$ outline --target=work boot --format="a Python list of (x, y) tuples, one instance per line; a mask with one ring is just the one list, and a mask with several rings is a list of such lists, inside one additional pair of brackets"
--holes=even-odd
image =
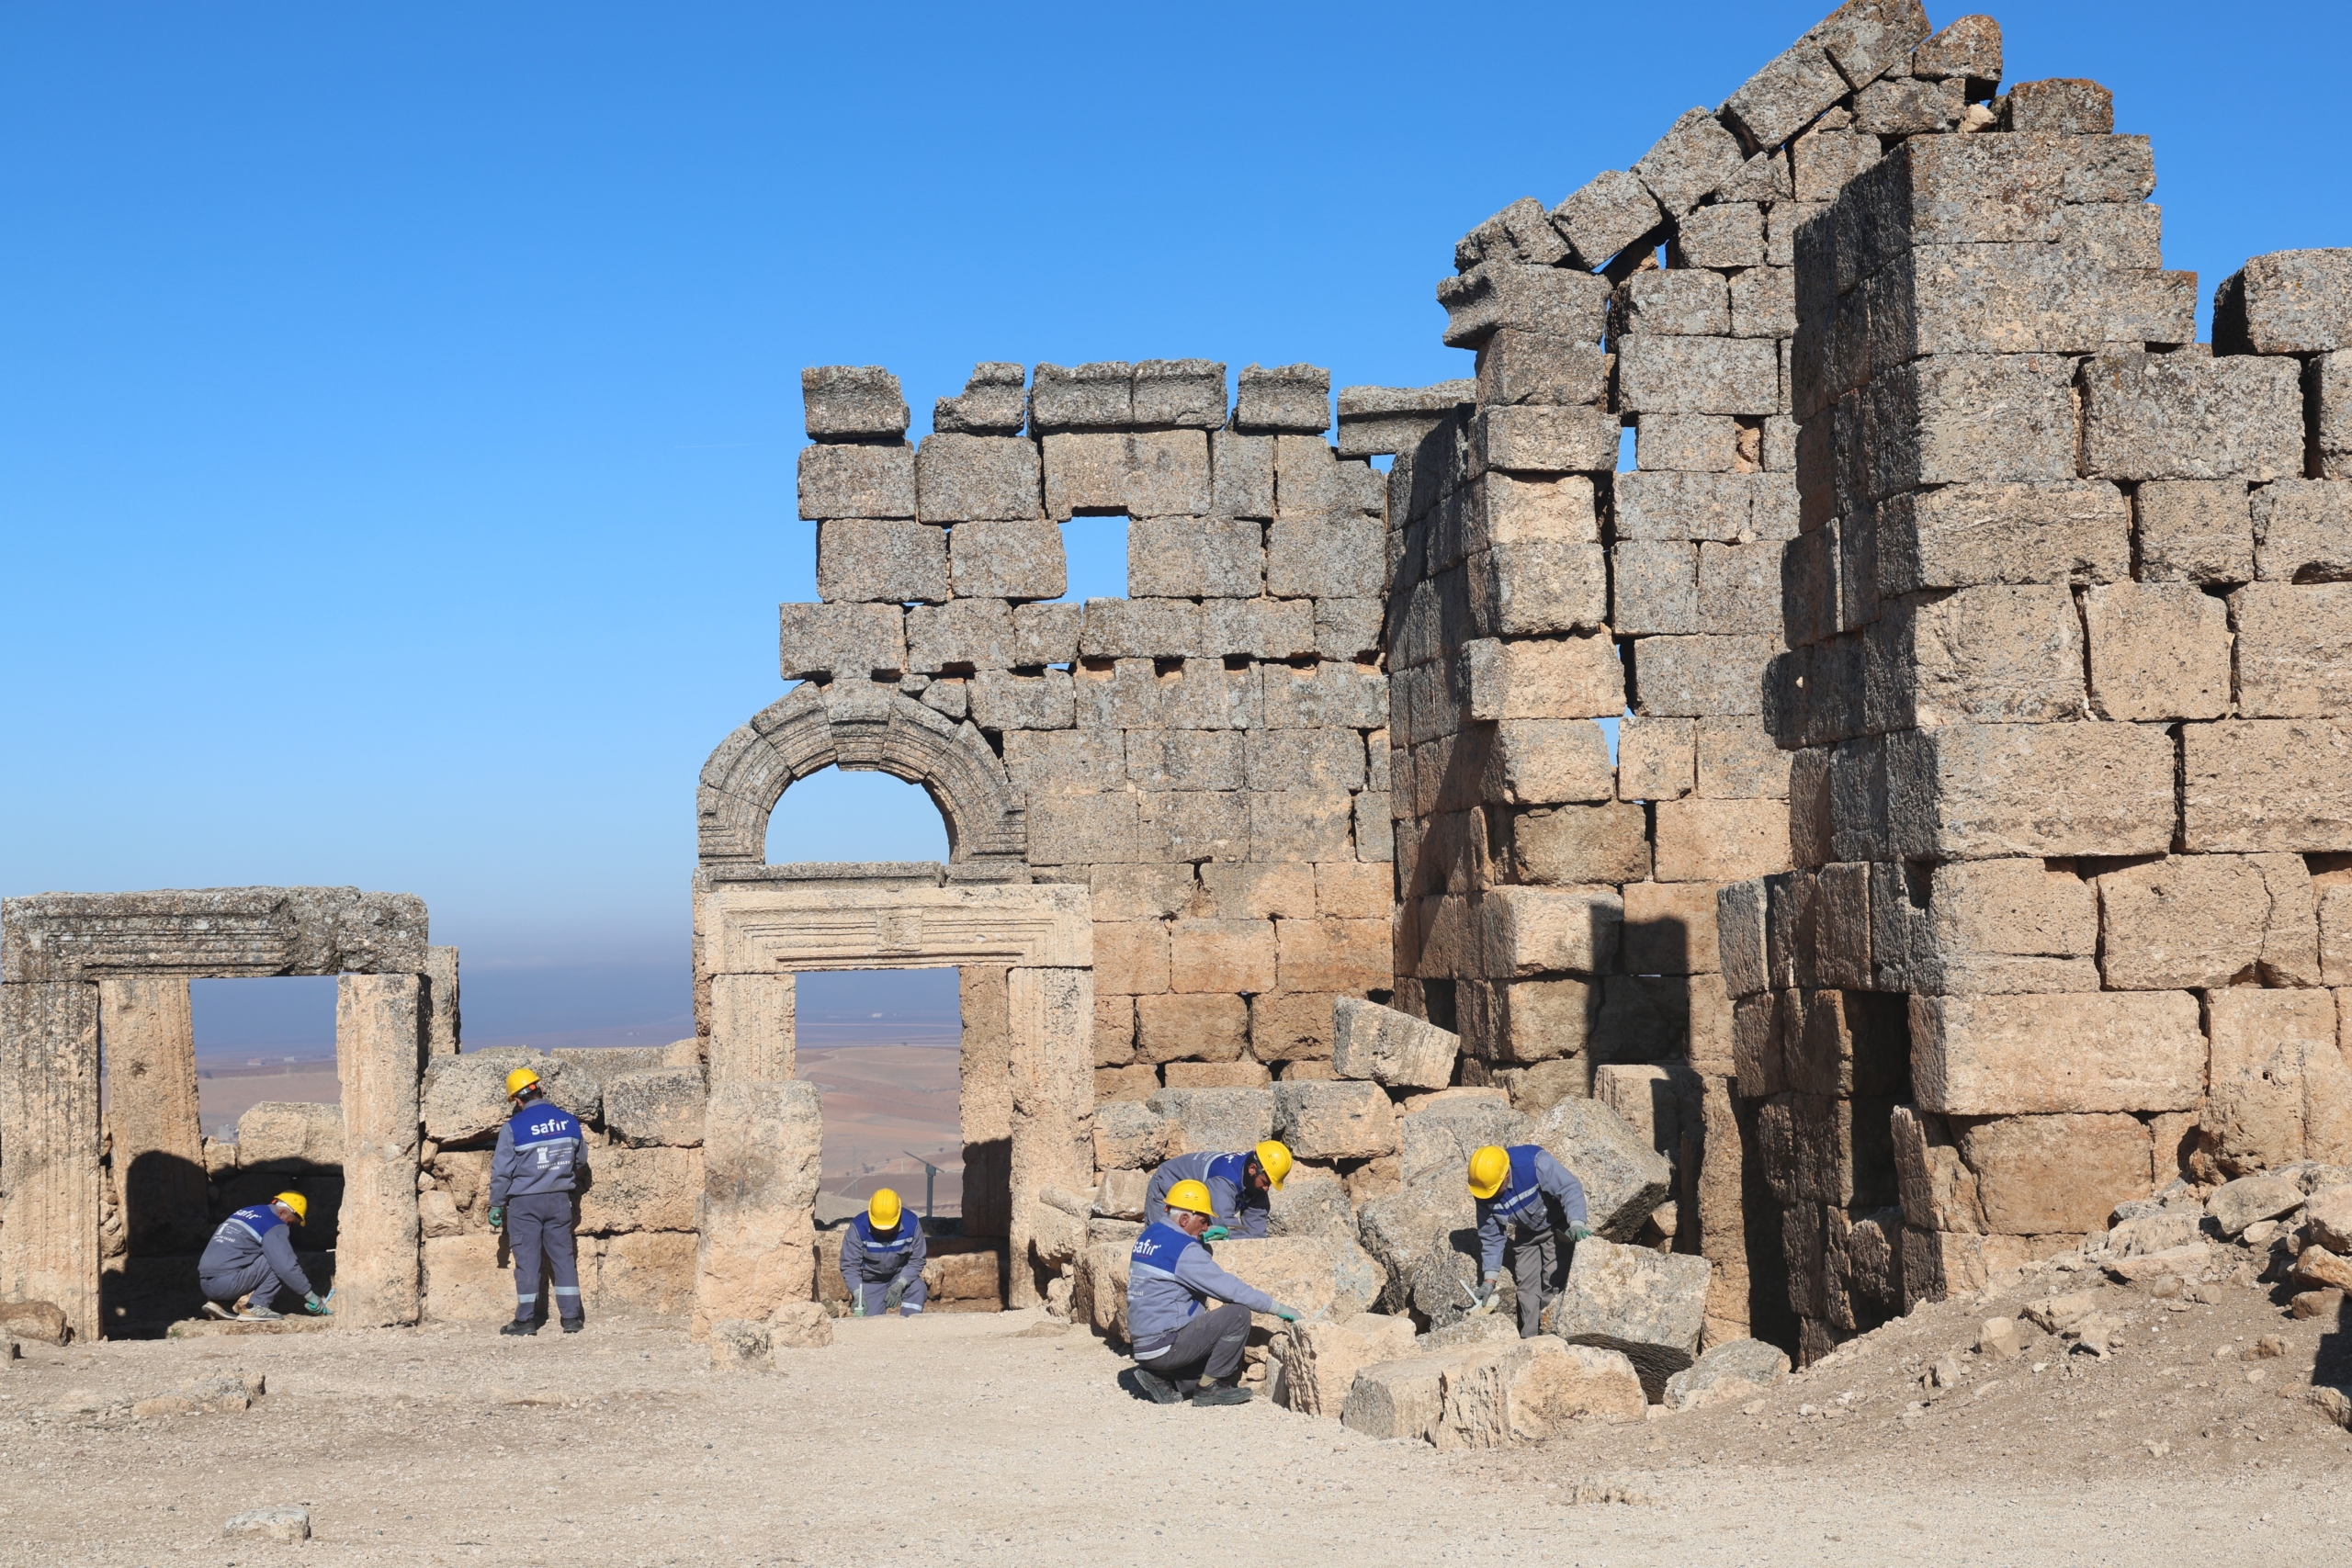
[(1172, 1404), (1182, 1403), (1184, 1396), (1177, 1387), (1153, 1371), (1138, 1367), (1134, 1370), (1136, 1384), (1155, 1404)]
[(534, 1337), (537, 1330), (537, 1323), (522, 1320), (509, 1321), (499, 1331), (502, 1337)]
[(232, 1308), (217, 1302), (208, 1300), (203, 1305), (203, 1312), (209, 1317), (220, 1320), (234, 1320), (236, 1314)]
[(1193, 1395), (1192, 1403), (1196, 1407), (1207, 1407), (1248, 1404), (1253, 1397), (1250, 1391), (1236, 1386), (1216, 1385), (1204, 1385)]
[(571, 1317), (560, 1319), (560, 1325), (562, 1333), (569, 1335), (581, 1332), (584, 1325), (584, 1317)]

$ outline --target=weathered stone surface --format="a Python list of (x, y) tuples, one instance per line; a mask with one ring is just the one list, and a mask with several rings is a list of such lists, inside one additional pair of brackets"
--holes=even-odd
[(1555, 640), (1506, 643), (1486, 638), (1471, 642), (1462, 651), (1468, 694), (1467, 717), (1479, 721), (1606, 717), (1623, 711), (1623, 671), (1611, 640), (1600, 636), (1574, 636)]
[(2264, 581), (2306, 582), (2344, 581), (2352, 577), (2352, 487), (2340, 482), (2290, 479), (2256, 491), (2250, 507), (2254, 528), (2256, 575)]
[[(2116, 991), (2228, 987), (2241, 977), (2258, 978), (2267, 946), (2277, 953), (2278, 979), (2314, 977), (2314, 919), (2307, 870), (2299, 857), (2200, 854), (2135, 863), (2095, 878), (2103, 934), (2101, 968), (2106, 987)], [(2282, 926), (2290, 915), (2301, 928), (2300, 950)]]
[(2183, 847), (2193, 852), (2276, 851), (2310, 853), (2334, 852), (2352, 840), (2352, 738), (2338, 722), (2316, 719), (2259, 719), (2188, 725), (2183, 728)]
[(881, 367), (808, 367), (801, 371), (807, 433), (812, 441), (888, 440), (904, 435), (910, 423), (910, 413), (896, 376)]
[(1932, 491), (1895, 496), (1878, 513), (1878, 592), (1890, 597), (1929, 588), (1957, 588), (1993, 582), (2086, 583), (2121, 581), (2131, 574), (2132, 512), (2116, 485), (2098, 480), (2046, 483), (1955, 484)]
[(1557, 1102), (1537, 1121), (1531, 1137), (1577, 1176), (1586, 1191), (1589, 1226), (1596, 1235), (1612, 1241), (1628, 1241), (1671, 1191), (1671, 1168), (1665, 1156), (1647, 1145), (1636, 1132), (1611, 1109), (1594, 1100), (1572, 1099)]
[(1618, 952), (1623, 922), (1622, 897), (1613, 890), (1505, 886), (1490, 888), (1478, 904), (1478, 951), (1487, 976), (1499, 979), (1565, 971), (1589, 975), (1608, 972)]
[(2316, 1243), (2341, 1256), (2352, 1253), (2352, 1185), (2340, 1182), (2313, 1189), (2309, 1198), (2306, 1218), (2307, 1234)]
[(1510, 1352), (1500, 1346), (1480, 1346), (1408, 1357), (1364, 1367), (1355, 1375), (1340, 1414), (1343, 1427), (1372, 1438), (1434, 1441), (1445, 1417), (1445, 1381), (1449, 1374), (1459, 1376), (1482, 1364), (1498, 1365)]
[[(1307, 1316), (1326, 1315), (1332, 1322), (1349, 1322), (1366, 1311), (1378, 1295), (1384, 1280), (1380, 1266), (1350, 1235), (1227, 1239), (1212, 1246), (1216, 1265)], [(1262, 1313), (1252, 1319), (1258, 1327), (1279, 1330), (1282, 1321)]]
[(2337, 248), (2277, 252), (2250, 259), (2242, 270), (2224, 281), (2216, 291), (2213, 342), (2217, 353), (2230, 355), (2309, 354), (2352, 346), (2352, 252)]
[(1736, 138), (1703, 108), (1687, 110), (1632, 169), (1668, 216), (1679, 217), (1740, 172), (1746, 158)]
[(2252, 526), (2246, 486), (2243, 480), (2152, 480), (2139, 486), (2135, 498), (2142, 580), (2148, 582), (2241, 583), (2255, 577)]
[(1621, 411), (1629, 413), (1687, 413), (1763, 415), (1780, 412), (1782, 403), (1777, 347), (1770, 340), (1750, 338), (1645, 336), (1627, 340), (1620, 348), (1618, 371)]
[(706, 1109), (704, 1154), (705, 1185), (698, 1213), (699, 1250), (695, 1309), (698, 1325), (747, 1313), (763, 1319), (785, 1301), (811, 1299), (815, 1256), (812, 1214), (820, 1166), (821, 1111), (814, 1085), (798, 1080), (722, 1082), (714, 1087)]
[(1705, 1258), (1614, 1245), (1596, 1237), (1577, 1245), (1565, 1292), (1555, 1312), (1555, 1329), (1566, 1342), (1618, 1350), (1632, 1360), (1652, 1404), (1664, 1398), (1668, 1379), (1693, 1364), (1703, 1321), (1710, 1265)]
[(1658, 803), (1654, 808), (1657, 821), (1656, 876), (1662, 882), (1719, 883), (1775, 873), (1788, 864), (1788, 810), (1779, 800), (1682, 800)]
[(1359, 1081), (1284, 1082), (1273, 1087), (1274, 1134), (1301, 1158), (1369, 1158), (1396, 1151), (1396, 1120), (1388, 1098), (1376, 1084)]
[(1712, 1346), (1692, 1365), (1674, 1374), (1666, 1383), (1662, 1403), (1669, 1409), (1685, 1410), (1745, 1401), (1769, 1390), (1790, 1375), (1788, 1355), (1770, 1344), (1747, 1337)]
[(1238, 399), (1232, 421), (1236, 430), (1252, 433), (1317, 434), (1329, 428), (1329, 370), (1306, 364), (1265, 368), (1253, 364), (1239, 372)]
[(1026, 416), (1025, 371), (1020, 364), (1008, 362), (984, 362), (976, 366), (961, 396), (934, 400), (933, 429), (937, 432), (992, 435), (1017, 434)]
[(1370, 1079), (1390, 1088), (1442, 1089), (1449, 1081), (1461, 1042), (1458, 1036), (1396, 1010), (1342, 995), (1334, 1000), (1334, 1068), (1342, 1078)]
[(2033, 997), (1912, 997), (1910, 1003), (1914, 1090), (1921, 1109), (1961, 1115), (2182, 1110), (2194, 1106), (2203, 1091), (2205, 1046), (2194, 998), (2181, 992), (2101, 992)]
[(2084, 1233), (2100, 1228), (2117, 1201), (2143, 1193), (2152, 1184), (2151, 1141), (2147, 1126), (2129, 1114), (2019, 1116), (1962, 1123), (1954, 1134), (1962, 1157), (1975, 1176), (1978, 1203), (1986, 1233), (2025, 1235)]
[(223, 1537), (232, 1540), (255, 1540), (289, 1544), (309, 1540), (311, 1534), (309, 1515), (305, 1508), (285, 1504), (254, 1510), (231, 1517), (222, 1527)]
[(526, 1066), (539, 1075), (542, 1088), (549, 1100), (586, 1121), (602, 1120), (602, 1085), (589, 1067), (526, 1047), (496, 1047), (431, 1060), (422, 1081), (421, 1098), (425, 1136), (445, 1146), (493, 1136), (511, 1109), (503, 1085), (506, 1074)]
[(1449, 313), (1442, 340), (1450, 346), (1478, 349), (1504, 332), (1526, 332), (1590, 342), (1598, 338), (1610, 292), (1605, 280), (1574, 270), (1489, 259), (1464, 275), (1441, 279), (1435, 293)]
[(2190, 1168), (2203, 1179), (2245, 1176), (2263, 1169), (2279, 1169), (2307, 1159), (2336, 1164), (2352, 1158), (2352, 1076), (2339, 1049), (2326, 994), (2312, 990), (2234, 987), (2209, 993), (2208, 1012), (2212, 1046), (2209, 1096), (2199, 1116)]
[[(2299, 587), (2275, 581), (2248, 584), (2230, 595), (2229, 618), (2237, 628), (2238, 715), (2250, 718), (2322, 717), (2352, 714), (2352, 583), (2319, 583)], [(2182, 716), (2219, 716), (2221, 707)]]
[(810, 521), (838, 518), (912, 518), (917, 513), (914, 450), (899, 443), (886, 445), (814, 445), (801, 448), (798, 459), (798, 502), (800, 516)]
[(1587, 266), (1597, 267), (1660, 225), (1663, 214), (1639, 176), (1630, 172), (1611, 170), (1597, 175), (1561, 202), (1549, 215), (1551, 223), (1566, 238)]
[(2135, 854), (2162, 852), (2169, 847), (2173, 817), (2173, 747), (2169, 735), (2155, 726), (2064, 724), (1994, 725), (1958, 722), (1932, 730), (1893, 735), (1886, 741), (1887, 788), (1894, 852), (1905, 859), (1975, 859), (2014, 855)]
[(1165, 1158), (1187, 1152), (1229, 1152), (1247, 1149), (1275, 1134), (1275, 1092), (1270, 1089), (1164, 1089), (1146, 1099), (1146, 1109), (1165, 1120)]
[(1359, 1371), (1366, 1367), (1406, 1358), (1413, 1353), (1412, 1322), (1408, 1317), (1361, 1313), (1344, 1322), (1302, 1322), (1277, 1335), (1268, 1348), (1280, 1371), (1279, 1393), (1287, 1407), (1301, 1414), (1339, 1417)]
[(702, 1160), (696, 1150), (679, 1148), (612, 1148), (596, 1150), (590, 1157), (591, 1179), (580, 1199), (578, 1224), (582, 1231), (597, 1235), (635, 1231), (690, 1231), (695, 1228), (695, 1209), (703, 1186)]
[(2084, 369), (2084, 471), (2088, 475), (2126, 480), (2241, 479), (2258, 482), (2301, 476), (2304, 435), (2299, 366), (2288, 361), (2233, 356), (2218, 359), (2185, 351), (2179, 354), (2101, 355)]
[[(428, 1024), (421, 978), (415, 975), (344, 975), (338, 978), (336, 1019), (336, 1058), (342, 1114), (344, 1192), (337, 1221), (335, 1282), (337, 1327), (356, 1328), (413, 1324), (420, 1313), (418, 1178), (420, 1090), (415, 1066), (424, 1057)], [(571, 1087), (579, 1093), (586, 1075), (580, 1074)], [(469, 1060), (464, 1057), (438, 1057), (435, 1064)]]
[(342, 973), (423, 973), (427, 964), (427, 920), (424, 901), (410, 894), (368, 893), (349, 887), (240, 887), (107, 894), (44, 894), (0, 902), (0, 979), (9, 983), (95, 980), (110, 972), (223, 977)]
[(1204, 432), (1170, 431), (1152, 434), (1080, 434), (1049, 435), (1043, 441), (1046, 515), (1059, 522), (1074, 515), (1120, 513), (1139, 517), (1201, 514), (1209, 508), (1208, 444)]
[(869, 602), (942, 601), (948, 597), (947, 539), (944, 531), (906, 520), (836, 519), (820, 523), (818, 534), (818, 582), (820, 596), (828, 603)]
[(2226, 1236), (2234, 1237), (2253, 1224), (2288, 1213), (2303, 1205), (2304, 1196), (2300, 1185), (2283, 1177), (2264, 1175), (2241, 1178), (2222, 1184), (2206, 1201), (2206, 1211)]
[(662, 1067), (614, 1074), (602, 1084), (603, 1116), (608, 1129), (616, 1139), (628, 1144), (692, 1146), (701, 1143), (705, 1092), (703, 1071), (697, 1067)]
[(198, 1249), (210, 1233), (207, 1203), (205, 1142), (201, 1134), (189, 981), (177, 976), (127, 976), (98, 982), (98, 1012), (107, 1088), (106, 1122), (125, 1236), (133, 1256), (177, 1254)]
[(341, 1105), (263, 1101), (246, 1110), (238, 1120), (236, 1145), (239, 1168), (248, 1170), (340, 1169), (345, 1162), (344, 1118)]
[[(2138, 721), (2220, 717), (2229, 710), (2232, 689), (2230, 611), (2194, 583), (2119, 582), (2085, 591), (2081, 610), (2088, 634), (2089, 696), (2093, 711), (2105, 719)], [(2240, 612), (2241, 622), (2259, 610), (2251, 604)]]
[(1538, 885), (1586, 885), (1644, 879), (1651, 870), (1645, 816), (1638, 806), (1603, 803), (1538, 808), (1518, 814), (1512, 820), (1512, 853), (1522, 878)]

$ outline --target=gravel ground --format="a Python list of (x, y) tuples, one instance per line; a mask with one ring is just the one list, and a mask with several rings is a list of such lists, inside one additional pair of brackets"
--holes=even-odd
[[(2351, 1439), (2278, 1388), (2303, 1386), (2347, 1333), (2327, 1321), (2292, 1323), (2262, 1292), (2241, 1289), (2178, 1314), (2121, 1289), (2133, 1342), (2099, 1362), (2045, 1339), (1998, 1367), (1961, 1353), (1958, 1386), (1929, 1395), (1915, 1374), (1967, 1344), (2000, 1299), (1926, 1307), (1751, 1404), (1583, 1431), (1535, 1450), (1453, 1453), (1367, 1439), (1266, 1404), (1207, 1411), (1140, 1403), (1117, 1382), (1125, 1362), (1093, 1338), (1030, 1313), (840, 1323), (831, 1348), (793, 1353), (781, 1372), (715, 1372), (676, 1324), (595, 1324), (584, 1335), (508, 1341), (478, 1325), (47, 1348), (33, 1344), (0, 1386), (0, 1563), (842, 1563), (1148, 1562), (1240, 1551), (1289, 1568), (1461, 1561), (1615, 1564), (1876, 1562), (1932, 1550), (1939, 1563), (2208, 1563), (2216, 1548), (2282, 1551), (2352, 1536)], [(132, 1402), (238, 1368), (266, 1375), (269, 1392), (243, 1414), (132, 1416)], [(308, 1506), (315, 1537), (301, 1546), (222, 1539), (229, 1516), (277, 1503)], [(2272, 1333), (2284, 1355), (2242, 1359)], [(2010, 1292), (2007, 1303), (2054, 1288), (2042, 1279)]]

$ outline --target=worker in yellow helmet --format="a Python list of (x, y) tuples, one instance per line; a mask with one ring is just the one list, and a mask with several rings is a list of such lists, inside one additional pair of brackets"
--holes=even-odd
[(1205, 1186), (1212, 1202), (1212, 1223), (1203, 1238), (1212, 1242), (1234, 1235), (1254, 1239), (1268, 1235), (1271, 1192), (1279, 1192), (1295, 1162), (1285, 1144), (1268, 1138), (1245, 1153), (1192, 1153), (1171, 1158), (1158, 1167), (1148, 1187), (1145, 1204), (1147, 1224), (1165, 1221), (1167, 1194), (1182, 1181), (1199, 1181)]
[(285, 1315), (272, 1304), (283, 1292), (301, 1297), (305, 1312), (325, 1316), (332, 1309), (314, 1291), (296, 1258), (289, 1226), (306, 1224), (308, 1204), (302, 1193), (286, 1190), (268, 1202), (238, 1209), (220, 1224), (198, 1260), (198, 1275), (207, 1314), (219, 1319), (273, 1320)]
[(866, 1213), (853, 1219), (844, 1235), (840, 1262), (841, 1271), (851, 1295), (853, 1316), (884, 1316), (895, 1309), (902, 1318), (921, 1314), (928, 1296), (922, 1275), (927, 1251), (920, 1218), (905, 1212), (899, 1193), (885, 1187), (872, 1196)]
[(564, 1334), (578, 1333), (584, 1324), (577, 1271), (572, 1195), (588, 1169), (584, 1134), (576, 1117), (547, 1099), (537, 1073), (526, 1067), (512, 1070), (504, 1080), (512, 1110), (501, 1130), (492, 1167), (489, 1221), (493, 1231), (508, 1227), (517, 1296), (515, 1317), (499, 1330), (503, 1336), (535, 1336), (538, 1325), (538, 1292), (543, 1254), (554, 1306)]
[[(1136, 1384), (1155, 1403), (1176, 1404), (1190, 1395), (1196, 1407), (1248, 1404), (1252, 1395), (1238, 1385), (1252, 1312), (1263, 1312), (1293, 1323), (1301, 1314), (1216, 1265), (1203, 1238), (1213, 1226), (1212, 1197), (1207, 1185), (1195, 1179), (1177, 1182), (1166, 1194), (1162, 1218), (1148, 1224), (1137, 1237), (1131, 1253), (1127, 1303)], [(1211, 1298), (1223, 1304), (1204, 1310)]]
[(1482, 1257), (1482, 1301), (1490, 1300), (1498, 1289), (1509, 1243), (1521, 1333), (1523, 1339), (1538, 1335), (1543, 1310), (1562, 1290), (1571, 1253), (1560, 1249), (1557, 1233), (1566, 1230), (1573, 1241), (1586, 1237), (1587, 1201), (1579, 1179), (1538, 1145), (1487, 1146), (1475, 1150), (1468, 1160), (1468, 1188), (1475, 1203)]

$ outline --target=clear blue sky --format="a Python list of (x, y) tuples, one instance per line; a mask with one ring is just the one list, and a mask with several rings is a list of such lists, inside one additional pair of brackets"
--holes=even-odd
[[(1522, 194), (1555, 201), (1598, 169), (1626, 164), (1684, 107), (1718, 102), (1826, 9), (1826, 4), (1288, 6), (1222, 12), (1089, 6), (861, 9), (745, 5), (93, 6), (21, 1), (0, 14), (0, 610), (7, 633), (0, 891), (316, 882), (417, 891), (467, 958), (469, 1033), (644, 1022), (683, 1015), (694, 775), (713, 743), (777, 694), (774, 604), (813, 596), (813, 531), (793, 515), (802, 365), (878, 362), (900, 374), (921, 425), (975, 362), (1186, 356), (1329, 365), (1338, 382), (1420, 383), (1467, 372), (1430, 295), (1463, 230)], [(2352, 243), (2338, 93), (2316, 67), (2352, 47), (2342, 5), (2085, 4), (2004, 7), (2010, 78), (2091, 74), (2116, 89), (2120, 129), (2155, 135), (2169, 262), (2214, 283), (2250, 253)], [(863, 774), (787, 798), (774, 858), (936, 855), (937, 819), (913, 790)]]

